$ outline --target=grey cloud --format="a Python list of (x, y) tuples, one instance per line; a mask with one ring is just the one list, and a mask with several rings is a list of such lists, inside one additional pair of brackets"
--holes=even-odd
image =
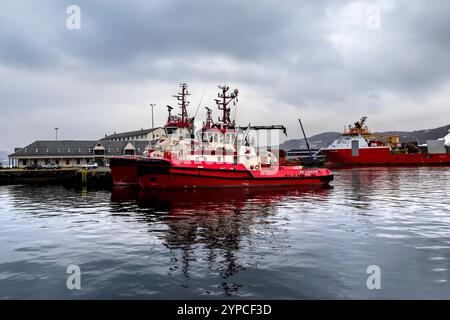
[[(134, 107), (150, 99), (163, 101), (173, 93), (168, 88), (182, 81), (192, 82), (200, 92), (205, 86), (214, 92), (215, 85), (224, 81), (245, 87), (249, 98), (245, 103), (245, 116), (255, 115), (254, 122), (268, 121), (267, 112), (297, 110), (310, 114), (310, 127), (323, 128), (323, 124), (312, 117), (314, 110), (335, 119), (337, 128), (348, 122), (348, 115), (359, 116), (361, 112), (385, 110), (390, 103), (404, 100), (429, 102), (429, 109), (441, 113), (443, 103), (449, 103), (445, 91), (449, 83), (450, 61), (448, 54), (450, 47), (450, 3), (446, 1), (334, 1), (250, 1), (246, 0), (214, 1), (199, 0), (121, 1), (3, 1), (0, 10), (0, 104), (2, 120), (19, 121), (21, 113), (30, 110), (46, 112), (64, 107), (68, 113), (89, 109), (93, 117), (117, 124), (117, 120), (106, 116), (105, 110), (120, 110), (129, 101)], [(361, 19), (364, 14), (364, 6), (376, 3), (382, 7), (382, 30), (368, 30)], [(79, 4), (82, 14), (82, 30), (69, 30), (65, 27), (66, 9), (69, 4)], [(363, 4), (356, 11), (341, 15), (353, 3)], [(39, 128), (52, 127), (51, 121), (41, 116)], [(151, 90), (153, 84), (158, 84), (168, 92)], [(421, 118), (409, 125), (421, 129)], [(403, 114), (392, 112), (391, 117), (401, 120)], [(441, 116), (436, 116), (436, 126), (444, 124)], [(129, 130), (141, 123), (130, 121)], [(259, 107), (266, 110), (259, 120)], [(34, 137), (17, 137), (20, 142)], [(261, 101), (249, 99), (263, 96)], [(111, 126), (103, 124), (104, 131)]]

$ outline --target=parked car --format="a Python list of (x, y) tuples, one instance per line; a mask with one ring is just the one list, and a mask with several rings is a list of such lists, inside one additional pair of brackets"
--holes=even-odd
[(28, 170), (42, 169), (42, 166), (38, 164), (29, 164), (24, 167), (24, 168)]
[(46, 169), (60, 169), (60, 166), (56, 163), (50, 163), (46, 165), (43, 167)]
[(98, 164), (94, 162), (92, 163), (93, 162), (86, 164), (85, 164), (80, 167), (83, 169), (94, 169), (98, 168)]

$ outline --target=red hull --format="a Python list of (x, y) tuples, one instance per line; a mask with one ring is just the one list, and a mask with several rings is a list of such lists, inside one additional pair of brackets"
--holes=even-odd
[(137, 168), (136, 163), (139, 158), (137, 157), (112, 157), (110, 160), (110, 166), (113, 185), (122, 186), (138, 185), (137, 172)]
[(350, 166), (365, 165), (450, 165), (450, 153), (440, 154), (426, 154), (422, 153), (412, 154), (401, 154), (391, 153), (390, 148), (379, 148), (374, 147), (370, 148), (359, 148), (359, 156), (352, 156), (352, 149), (324, 150), (325, 153), (330, 165)]
[(328, 169), (300, 169), (293, 167), (279, 167), (279, 170), (268, 169), (264, 169), (260, 171), (252, 171), (248, 170), (241, 164), (236, 165), (224, 164), (216, 164), (202, 163), (198, 164), (186, 163), (173, 165), (169, 161), (161, 160), (152, 161), (146, 160), (138, 161), (138, 181), (141, 188), (149, 189), (160, 188), (200, 188), (223, 187), (246, 187), (279, 186), (314, 185), (321, 185), (328, 184), (333, 178)]

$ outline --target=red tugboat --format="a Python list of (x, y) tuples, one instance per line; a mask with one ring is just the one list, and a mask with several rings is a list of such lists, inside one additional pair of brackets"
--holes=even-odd
[(319, 151), (324, 153), (330, 166), (387, 166), (398, 165), (450, 165), (450, 159), (449, 146), (446, 146), (447, 138), (436, 140), (427, 141), (427, 145), (419, 145), (416, 143), (400, 143), (400, 136), (387, 136), (372, 134), (364, 124), (367, 118), (363, 117), (362, 119), (351, 126), (339, 137), (328, 146)]
[[(186, 98), (189, 95), (186, 84), (180, 84), (181, 92), (174, 96), (177, 100), (180, 108), (180, 112), (177, 116), (170, 113), (174, 109), (168, 105), (168, 117), (165, 127), (165, 138), (159, 140), (158, 143), (163, 144), (164, 148), (167, 148), (167, 142), (173, 142), (175, 136), (179, 139), (189, 138), (193, 133), (194, 128), (193, 123), (194, 119), (188, 117), (187, 108), (189, 103)], [(155, 146), (150, 146), (142, 156), (122, 156), (112, 157), (110, 160), (111, 175), (112, 177), (113, 185), (120, 186), (127, 186), (138, 185), (136, 161), (150, 155)]]
[(269, 166), (260, 170), (256, 164), (252, 169), (248, 167), (246, 163), (221, 163), (186, 161), (180, 162), (163, 159), (159, 160), (151, 159), (142, 159), (137, 161), (138, 169), (138, 180), (141, 187), (146, 189), (155, 188), (163, 188), (230, 187), (269, 186), (317, 185), (324, 185), (333, 180), (333, 177), (328, 169), (305, 169), (299, 166), (280, 166), (276, 168)]
[(161, 143), (148, 157), (136, 160), (138, 181), (141, 188), (149, 189), (170, 188), (198, 188), (227, 187), (272, 186), (324, 185), (332, 181), (333, 176), (328, 169), (305, 169), (300, 166), (280, 166), (275, 156), (269, 150), (258, 154), (254, 148), (249, 145), (247, 137), (250, 126), (245, 130), (236, 127), (230, 116), (231, 109), (228, 104), (237, 102), (238, 91), (234, 90), (230, 95), (228, 86), (219, 86), (221, 91), (218, 95), (219, 99), (215, 100), (219, 110), (223, 112), (222, 116), (216, 124), (211, 121), (211, 113), (209, 109), (207, 121), (201, 132), (201, 139), (183, 139), (172, 142), (169, 149)]

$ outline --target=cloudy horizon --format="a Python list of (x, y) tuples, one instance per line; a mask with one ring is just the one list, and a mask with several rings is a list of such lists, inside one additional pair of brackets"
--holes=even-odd
[[(189, 112), (193, 115), (201, 99), (197, 120), (204, 120), (204, 105), (213, 108), (218, 85), (224, 83), (240, 90), (237, 119), (240, 124), (251, 123), (255, 125), (284, 124), (288, 129), (288, 139), (301, 137), (296, 118), (301, 117), (309, 135), (327, 131), (342, 131), (343, 127), (366, 115), (372, 131), (429, 129), (449, 125), (450, 61), (448, 54), (450, 47), (450, 2), (441, 0), (432, 2), (399, 0), (361, 1), (254, 1), (244, 0), (214, 1), (198, 0), (130, 1), (125, 4), (118, 1), (6, 1), (0, 4), (0, 71), (1, 131), (0, 150), (10, 151), (17, 146), (24, 146), (38, 139), (53, 139), (58, 126), (60, 139), (99, 139), (106, 133), (136, 130), (151, 127), (151, 103), (155, 103), (155, 125), (163, 125), (166, 115), (166, 104), (176, 105), (172, 95), (178, 92), (178, 83), (187, 82), (192, 95)], [(80, 29), (69, 29), (67, 7), (76, 5), (81, 9)]]

